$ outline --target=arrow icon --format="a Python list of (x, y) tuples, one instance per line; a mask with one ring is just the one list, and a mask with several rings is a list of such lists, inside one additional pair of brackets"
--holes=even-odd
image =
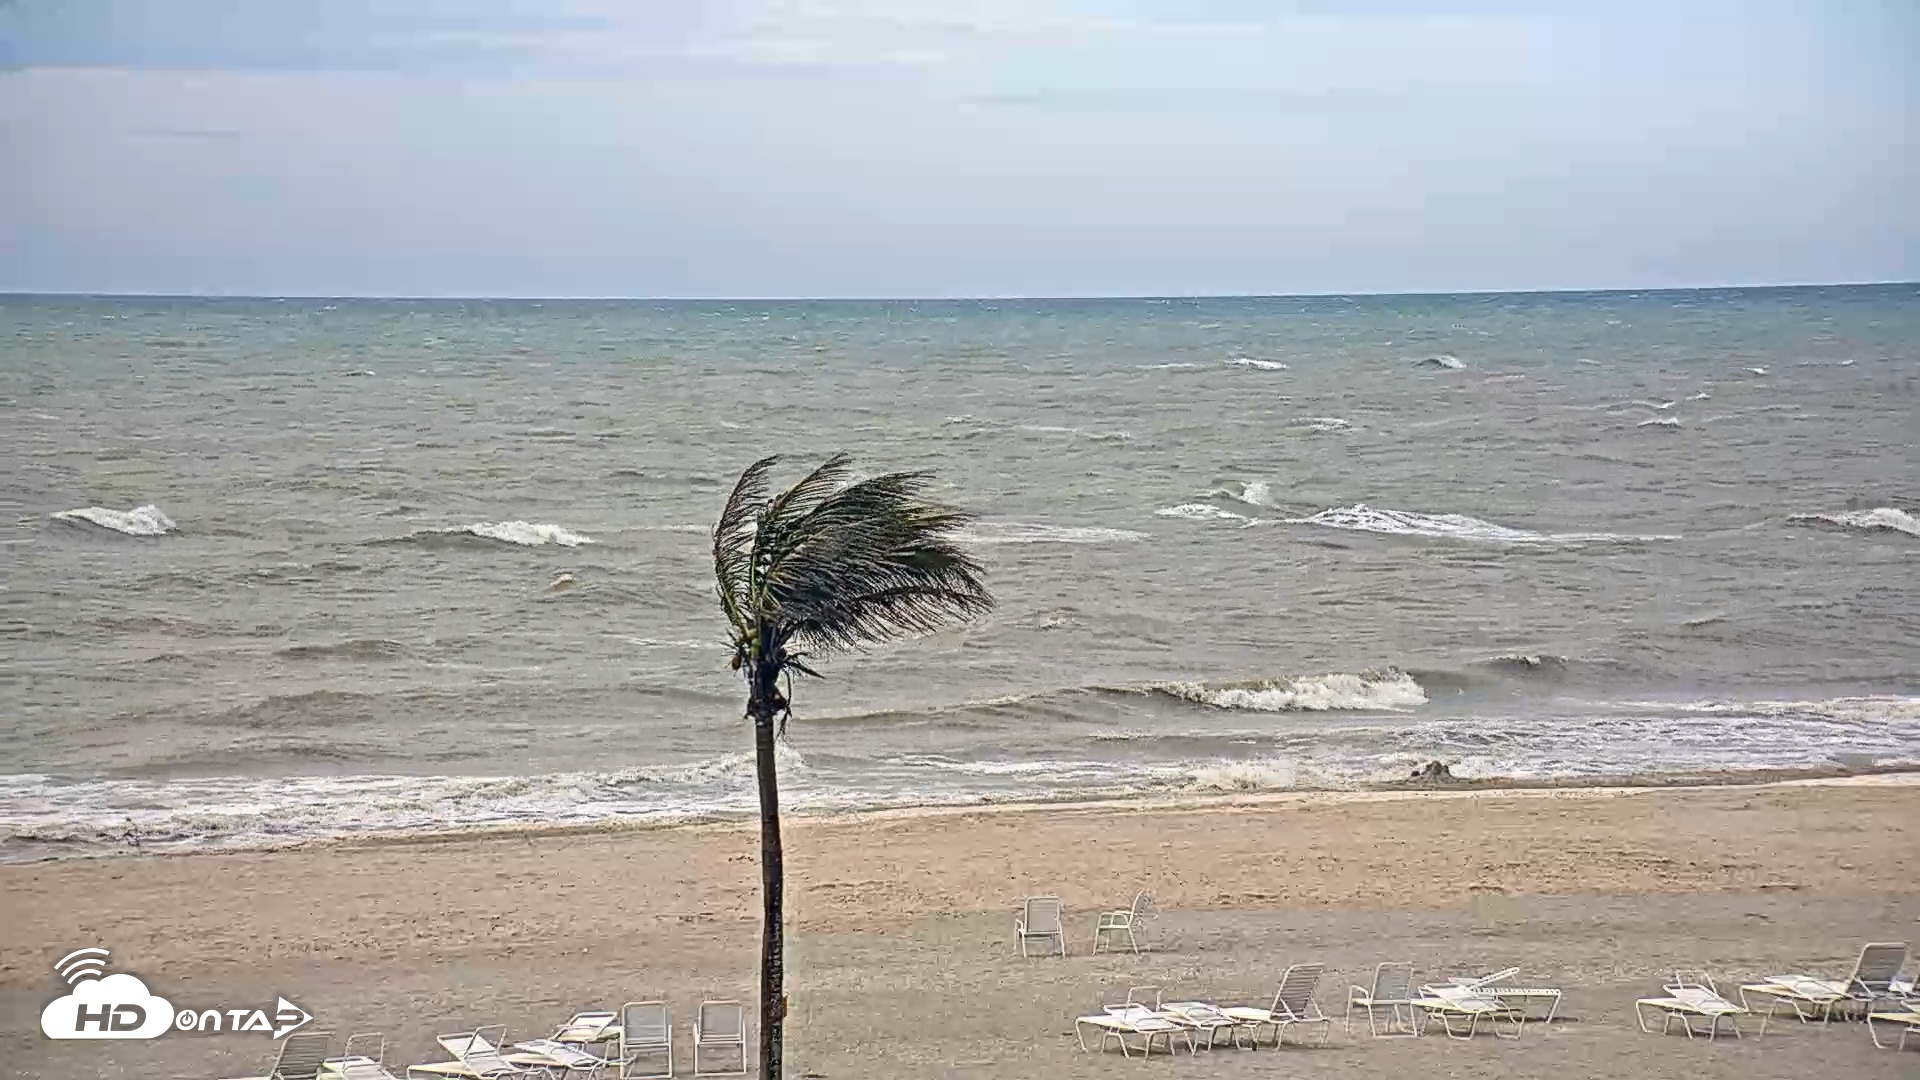
[(272, 1038), (279, 1040), (310, 1021), (313, 1016), (281, 995), (277, 1000), (277, 1005), (275, 1017), (276, 1027)]

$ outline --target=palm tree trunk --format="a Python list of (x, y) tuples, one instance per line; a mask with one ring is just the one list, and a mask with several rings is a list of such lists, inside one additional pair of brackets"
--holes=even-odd
[(761, 867), (763, 891), (763, 933), (761, 965), (759, 1056), (763, 1080), (779, 1080), (782, 1074), (783, 1019), (785, 1014), (783, 940), (783, 856), (779, 814), (775, 748), (776, 719), (769, 696), (755, 692), (750, 707), (755, 729), (757, 778), (761, 817)]

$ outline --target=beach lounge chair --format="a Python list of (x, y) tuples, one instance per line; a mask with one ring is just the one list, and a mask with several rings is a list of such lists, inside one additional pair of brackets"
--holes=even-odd
[[(1351, 1037), (1355, 1010), (1363, 1010), (1369, 1023), (1371, 1037), (1377, 1038), (1400, 1037), (1415, 1037), (1419, 1035), (1418, 1014), (1412, 1003), (1413, 964), (1388, 961), (1377, 966), (1370, 987), (1350, 986), (1346, 1012), (1346, 1026)], [(1382, 1010), (1386, 1013), (1385, 1025), (1379, 1021)]]
[[(1506, 981), (1518, 974), (1519, 968), (1508, 968), (1488, 975), (1448, 979), (1449, 984), (1475, 990), (1525, 1014), (1529, 1019), (1549, 1023), (1556, 1018), (1558, 1009), (1563, 998), (1563, 991), (1557, 988), (1516, 986)], [(1544, 1009), (1544, 1013), (1534, 1014), (1535, 1009)]]
[(1184, 1001), (1163, 1003), (1157, 1011), (1159, 1015), (1182, 1027), (1188, 1028), (1190, 1045), (1195, 1043), (1195, 1033), (1205, 1033), (1207, 1049), (1215, 1049), (1219, 1032), (1226, 1031), (1230, 1036), (1230, 1046), (1238, 1046), (1238, 1035), (1243, 1030), (1249, 1032), (1251, 1046), (1252, 1027), (1234, 1019), (1216, 1005), (1203, 1002)]
[(348, 1037), (342, 1056), (329, 1058), (323, 1063), (322, 1080), (401, 1080), (387, 1068), (384, 1061), (385, 1047), (384, 1035), (380, 1033), (357, 1033)]
[(332, 1033), (324, 1031), (296, 1031), (285, 1037), (273, 1062), (264, 1076), (245, 1078), (243, 1080), (315, 1080), (321, 1075), (331, 1043)]
[[(1413, 1007), (1425, 1013), (1429, 1020), (1437, 1014), (1448, 1037), (1464, 1041), (1472, 1039), (1483, 1021), (1497, 1038), (1518, 1039), (1523, 1028), (1525, 1013), (1474, 987), (1450, 984), (1438, 986), (1422, 986), (1412, 1001)], [(1501, 1033), (1499, 1025), (1503, 1022), (1512, 1024), (1511, 1032)], [(1464, 1031), (1456, 1026), (1464, 1021)]]
[(1067, 955), (1060, 899), (1056, 897), (1029, 897), (1023, 902), (1021, 914), (1016, 920), (1016, 932), (1023, 957), (1029, 956), (1029, 941), (1052, 941), (1061, 957)]
[(601, 1056), (586, 1051), (575, 1045), (551, 1039), (535, 1039), (515, 1043), (503, 1055), (509, 1063), (520, 1066), (541, 1066), (551, 1069), (568, 1080), (598, 1080), (610, 1064)]
[[(670, 1078), (674, 1075), (671, 1012), (667, 1003), (660, 1001), (629, 1002), (620, 1009), (616, 1058), (622, 1080), (640, 1080), (644, 1078)], [(641, 1062), (654, 1059), (656, 1071), (644, 1071)]]
[(577, 1045), (590, 1045), (619, 1039), (618, 1013), (596, 1010), (577, 1013), (557, 1028), (550, 1037), (553, 1041)]
[[(1164, 1040), (1169, 1056), (1173, 1053), (1175, 1036), (1185, 1035), (1191, 1052), (1197, 1049), (1192, 1029), (1160, 1015), (1143, 1005), (1134, 1004), (1117, 1009), (1109, 1008), (1096, 1015), (1083, 1016), (1076, 1019), (1075, 1032), (1082, 1050), (1104, 1051), (1109, 1041), (1117, 1043), (1126, 1058), (1133, 1055), (1125, 1037), (1134, 1036), (1141, 1039), (1143, 1056), (1150, 1057), (1155, 1039)], [(1096, 1048), (1086, 1047), (1084, 1036), (1088, 1026), (1101, 1032)]]
[[(1884, 1006), (1879, 1010), (1869, 1010), (1867, 1017), (1867, 1028), (1876, 1048), (1905, 1050), (1909, 1037), (1920, 1033), (1920, 1006), (1909, 1004), (1903, 1007)], [(1899, 1033), (1898, 1040), (1892, 1046), (1882, 1042), (1879, 1026), (1894, 1027)], [(1920, 1040), (1916, 1040), (1916, 1045), (1920, 1045)]]
[(1324, 965), (1316, 963), (1291, 965), (1283, 974), (1280, 986), (1269, 1008), (1235, 1007), (1224, 1010), (1227, 1016), (1250, 1027), (1256, 1044), (1258, 1028), (1272, 1027), (1275, 1047), (1281, 1046), (1286, 1029), (1298, 1026), (1319, 1025), (1323, 1029), (1322, 1045), (1331, 1037), (1332, 1020), (1321, 1013), (1313, 995), (1324, 972)]
[(1802, 1023), (1814, 1021), (1831, 1022), (1836, 1008), (1851, 1004), (1861, 1004), (1865, 1012), (1871, 1012), (1876, 1001), (1893, 996), (1892, 986), (1905, 962), (1908, 946), (1903, 942), (1882, 942), (1865, 944), (1850, 975), (1840, 980), (1822, 979), (1800, 974), (1772, 975), (1757, 983), (1743, 985), (1740, 989), (1742, 1004), (1754, 1008), (1749, 995), (1762, 998), (1767, 1005), (1762, 1016), (1761, 1033), (1780, 1008), (1790, 1007)]
[(1122, 939), (1135, 955), (1140, 951), (1135, 931), (1143, 920), (1151, 916), (1151, 897), (1143, 891), (1136, 894), (1130, 907), (1124, 910), (1104, 912), (1097, 917), (1093, 949), (1096, 955), (1105, 946)]
[(1668, 1034), (1675, 1019), (1680, 1020), (1689, 1038), (1698, 1037), (1693, 1023), (1698, 1019), (1709, 1020), (1709, 1041), (1717, 1038), (1720, 1021), (1726, 1020), (1734, 1036), (1741, 1037), (1737, 1018), (1751, 1014), (1748, 1009), (1723, 997), (1709, 975), (1704, 970), (1677, 970), (1670, 981), (1663, 985), (1663, 997), (1638, 999), (1635, 1004), (1636, 1014), (1641, 1031), (1652, 1033), (1648, 1020), (1649, 1011), (1662, 1014), (1661, 1034)]
[[(693, 1042), (694, 1075), (744, 1075), (747, 1071), (746, 1031), (743, 1006), (737, 1001), (703, 1001), (698, 1008), (693, 1023)], [(702, 1049), (711, 1056), (718, 1053), (728, 1057), (738, 1054), (737, 1068), (703, 1069), (701, 1059)]]
[(435, 1041), (455, 1060), (448, 1062), (435, 1062), (407, 1066), (406, 1077), (435, 1076), (464, 1078), (468, 1080), (555, 1080), (563, 1070), (548, 1063), (519, 1064), (508, 1059), (505, 1050), (505, 1027), (490, 1024), (471, 1031), (438, 1036)]

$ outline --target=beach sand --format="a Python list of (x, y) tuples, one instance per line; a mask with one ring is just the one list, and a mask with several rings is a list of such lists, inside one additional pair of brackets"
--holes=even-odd
[[(1630, 1006), (1675, 965), (1707, 965), (1727, 984), (1781, 970), (1843, 975), (1864, 940), (1920, 940), (1920, 789), (1904, 776), (1868, 782), (1626, 791), (1485, 791), (1395, 796), (1283, 795), (1186, 805), (1075, 806), (797, 818), (789, 820), (789, 1075), (831, 1078), (1196, 1076), (1670, 1077), (1915, 1076), (1920, 1054), (1874, 1050), (1861, 1026), (1777, 1024), (1764, 1039), (1712, 1043), (1638, 1033)], [(0, 867), (0, 1077), (202, 1077), (259, 1074), (275, 1047), (263, 1034), (170, 1034), (151, 1042), (50, 1042), (38, 1034), (38, 1012), (58, 991), (49, 965), (72, 948), (97, 945), (179, 1007), (268, 1006), (285, 994), (331, 1032), (384, 1031), (397, 1066), (437, 1059), (433, 1034), (499, 1021), (517, 1038), (542, 1035), (572, 1010), (663, 996), (675, 1009), (678, 1040), (702, 997), (753, 999), (757, 968), (757, 834), (750, 825), (698, 826), (307, 845), (278, 851), (133, 856)], [(1387, 959), (1413, 961), (1424, 980), (1518, 965), (1524, 981), (1566, 987), (1565, 1022), (1527, 1030), (1520, 1041), (1374, 1041), (1337, 1032), (1331, 1048), (1210, 1052), (1145, 1063), (1080, 1052), (1071, 1021), (1136, 984), (1159, 984), (1169, 996), (1263, 1005), (1289, 962), (1327, 963), (1320, 1003), (1338, 1016), (1346, 989)], [(1021, 960), (1010, 930), (1020, 896), (1055, 892), (1069, 908), (1070, 958)], [(1125, 905), (1137, 887), (1151, 890), (1160, 910), (1143, 955), (1088, 955), (1095, 912)]]

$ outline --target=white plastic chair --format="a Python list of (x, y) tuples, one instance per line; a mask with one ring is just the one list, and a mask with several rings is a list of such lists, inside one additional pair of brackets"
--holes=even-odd
[(1030, 955), (1028, 947), (1030, 941), (1052, 941), (1063, 958), (1067, 954), (1060, 898), (1047, 896), (1027, 898), (1023, 903), (1021, 915), (1016, 919), (1016, 932), (1023, 958)]
[(1321, 1013), (1313, 995), (1324, 972), (1324, 965), (1318, 963), (1294, 964), (1286, 969), (1270, 1008), (1238, 1007), (1226, 1009), (1225, 1013), (1228, 1017), (1252, 1027), (1255, 1041), (1259, 1027), (1272, 1027), (1275, 1047), (1281, 1046), (1286, 1029), (1294, 1026), (1317, 1025), (1323, 1029), (1323, 1046), (1331, 1036), (1332, 1020)]
[(290, 1033), (283, 1040), (273, 1063), (264, 1077), (248, 1080), (313, 1080), (321, 1075), (327, 1059), (332, 1036), (330, 1032), (309, 1030)]
[[(659, 1001), (625, 1003), (620, 1010), (620, 1035), (617, 1050), (620, 1074), (624, 1080), (640, 1080), (644, 1078), (671, 1078), (674, 1074), (671, 1011), (667, 1003)], [(637, 1071), (641, 1059), (658, 1057), (664, 1061), (664, 1071), (649, 1072)]]
[(435, 1041), (456, 1060), (450, 1062), (430, 1063), (408, 1066), (407, 1077), (424, 1076), (483, 1077), (492, 1080), (496, 1078), (525, 1078), (529, 1080), (551, 1080), (555, 1070), (546, 1064), (522, 1065), (509, 1061), (505, 1053), (505, 1027), (500, 1025), (480, 1026), (473, 1031), (437, 1036)]
[[(744, 1010), (739, 1001), (702, 1001), (693, 1022), (694, 1048), (694, 1075), (744, 1075), (747, 1071), (747, 1052)], [(717, 1051), (730, 1051), (738, 1054), (739, 1062), (737, 1068), (715, 1070), (702, 1068), (701, 1053), (704, 1048), (710, 1056)]]
[(1150, 895), (1145, 890), (1136, 894), (1130, 907), (1124, 910), (1104, 912), (1097, 917), (1093, 950), (1096, 955), (1101, 951), (1103, 944), (1111, 944), (1110, 938), (1124, 937), (1126, 943), (1133, 953), (1138, 954), (1140, 950), (1135, 931), (1142, 921), (1152, 915)]
[(327, 1059), (323, 1070), (343, 1080), (400, 1080), (397, 1076), (386, 1068), (384, 1060), (385, 1040), (382, 1033), (356, 1033), (348, 1037), (342, 1057)]
[(1693, 1022), (1701, 1017), (1709, 1021), (1709, 1041), (1717, 1039), (1720, 1022), (1726, 1020), (1735, 1038), (1743, 1037), (1738, 1025), (1738, 1017), (1751, 1014), (1748, 1009), (1721, 996), (1709, 974), (1701, 970), (1684, 969), (1675, 972), (1671, 981), (1663, 985), (1664, 997), (1640, 999), (1635, 1003), (1637, 1021), (1643, 1033), (1653, 1033), (1647, 1018), (1647, 1009), (1663, 1014), (1661, 1034), (1669, 1034), (1674, 1020), (1680, 1020), (1689, 1038), (1699, 1037)]
[[(1371, 1036), (1375, 1038), (1418, 1037), (1419, 1033), (1418, 1013), (1412, 1005), (1413, 964), (1401, 962), (1387, 962), (1377, 965), (1370, 987), (1350, 986), (1345, 1017), (1348, 1034), (1352, 1034), (1355, 1009), (1363, 1010), (1368, 1020)], [(1379, 1013), (1385, 1010), (1387, 1023), (1381, 1025)]]

